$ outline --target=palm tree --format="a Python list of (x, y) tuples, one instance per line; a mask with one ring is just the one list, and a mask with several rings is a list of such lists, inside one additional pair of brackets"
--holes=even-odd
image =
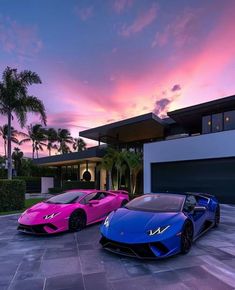
[(125, 151), (124, 154), (124, 158), (129, 168), (130, 174), (130, 190), (132, 194), (135, 194), (136, 188), (137, 176), (143, 166), (142, 161), (142, 154), (138, 152)]
[(117, 172), (118, 188), (121, 186), (122, 177), (126, 170), (127, 166), (126, 167), (125, 156), (125, 152), (117, 152), (116, 160), (115, 165)]
[(46, 124), (46, 115), (45, 108), (43, 102), (36, 97), (28, 95), (28, 87), (33, 84), (37, 84), (41, 83), (40, 77), (34, 72), (27, 70), (25, 70), (17, 73), (17, 69), (13, 69), (8, 66), (4, 71), (2, 76), (2, 80), (0, 83), (0, 114), (7, 115), (8, 121), (8, 140), (7, 144), (8, 166), (8, 179), (12, 179), (12, 166), (11, 143), (11, 123), (14, 113), (16, 116), (18, 121), (23, 128), (26, 124), (27, 118), (27, 113), (30, 112), (38, 113), (40, 116), (43, 123)]
[(85, 141), (81, 138), (74, 138), (73, 149), (78, 152), (86, 150), (86, 145)]
[(36, 158), (35, 157), (35, 151), (38, 159), (38, 152), (39, 150), (43, 151), (43, 146), (47, 146), (46, 145), (44, 142), (46, 141), (45, 133), (45, 129), (44, 129), (41, 124), (37, 124), (33, 125), (32, 124), (26, 128), (29, 130), (26, 138), (21, 140), (19, 144), (21, 145), (22, 144), (26, 142), (32, 142), (32, 159)]
[[(6, 158), (7, 152), (7, 143), (8, 129), (8, 125), (6, 124), (2, 126), (0, 126), (0, 135), (3, 139), (4, 143), (4, 150), (5, 156)], [(17, 137), (18, 133), (17, 130), (15, 130), (12, 126), (11, 128), (11, 142), (18, 144), (19, 142), (19, 140), (17, 139), (18, 135)]]
[(22, 159), (24, 155), (22, 151), (17, 147), (15, 147), (13, 152), (12, 154), (12, 158), (14, 162), (14, 166), (17, 173), (17, 175), (19, 175), (21, 171)]
[(73, 139), (68, 129), (63, 129), (59, 128), (57, 134), (57, 140), (59, 144), (58, 152), (59, 152), (63, 154), (68, 153), (70, 152), (70, 148), (69, 145), (73, 143)]
[(116, 159), (117, 161), (118, 151), (111, 147), (108, 147), (106, 151), (106, 153), (103, 158), (101, 162), (101, 168), (105, 169), (107, 173), (108, 177), (108, 184), (106, 190), (112, 189), (113, 188), (112, 175), (112, 170), (115, 165)]
[(57, 149), (58, 151), (58, 148), (56, 144), (53, 143), (57, 142), (58, 138), (56, 130), (54, 128), (50, 128), (46, 130), (45, 129), (45, 134), (47, 141), (47, 148), (49, 152), (49, 156), (51, 156), (51, 150), (53, 149)]

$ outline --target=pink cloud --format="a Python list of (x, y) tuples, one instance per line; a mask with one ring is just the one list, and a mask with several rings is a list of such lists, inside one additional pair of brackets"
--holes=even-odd
[(134, 0), (115, 0), (113, 3), (113, 9), (114, 9), (116, 13), (120, 13), (126, 10), (131, 7), (132, 7), (132, 6), (134, 2)]
[(82, 21), (86, 21), (87, 20), (93, 16), (93, 12), (94, 10), (93, 6), (85, 7), (86, 8), (81, 8), (78, 6), (76, 6), (75, 9), (76, 16), (77, 14)]
[(125, 37), (127, 37), (133, 34), (135, 34), (142, 31), (142, 30), (150, 25), (156, 19), (158, 10), (158, 6), (155, 4), (153, 4), (149, 9), (139, 14), (139, 16), (135, 19), (133, 23), (129, 25), (123, 25), (122, 30), (121, 28), (120, 34)]
[(157, 32), (154, 39), (152, 43), (152, 47), (158, 46), (161, 47), (166, 45), (170, 43), (177, 47), (181, 47), (195, 40), (195, 35), (199, 36), (198, 33), (202, 27), (202, 23), (201, 19), (203, 19), (202, 15), (203, 11), (202, 9), (186, 9), (179, 15), (161, 31)]
[(30, 27), (21, 25), (15, 21), (8, 17), (0, 17), (0, 46), (5, 53), (16, 54), (20, 57), (31, 57), (38, 53), (42, 49), (43, 45), (42, 40), (38, 36), (36, 27), (32, 26)]

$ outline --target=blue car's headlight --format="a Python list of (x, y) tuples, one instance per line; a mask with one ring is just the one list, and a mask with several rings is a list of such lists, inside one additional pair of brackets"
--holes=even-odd
[(110, 222), (110, 218), (109, 215), (108, 215), (105, 220), (104, 222), (104, 226), (107, 227), (109, 227)]
[(53, 213), (49, 215), (44, 216), (43, 218), (46, 219), (51, 219), (55, 217), (60, 214), (59, 212), (57, 213)]
[(149, 236), (157, 235), (161, 234), (167, 230), (170, 226), (171, 225), (169, 225), (165, 226), (159, 227), (155, 229), (152, 229), (147, 232)]

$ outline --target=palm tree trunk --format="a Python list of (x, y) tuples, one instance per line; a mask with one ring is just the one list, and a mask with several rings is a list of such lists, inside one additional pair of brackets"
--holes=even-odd
[(7, 141), (7, 148), (8, 148), (7, 152), (8, 168), (8, 179), (12, 180), (12, 163), (11, 146), (11, 113), (9, 110), (8, 115), (8, 130), (7, 134), (8, 132)]
[(35, 149), (34, 142), (33, 140), (32, 147), (32, 159), (34, 159), (34, 153)]
[(7, 142), (5, 138), (4, 143), (4, 149), (5, 155), (4, 155), (6, 159), (7, 155), (7, 150), (6, 145), (7, 147)]

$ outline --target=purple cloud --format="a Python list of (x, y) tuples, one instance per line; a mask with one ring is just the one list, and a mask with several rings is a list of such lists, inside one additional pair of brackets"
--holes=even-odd
[(164, 117), (166, 116), (167, 110), (169, 106), (169, 105), (171, 102), (171, 100), (167, 98), (163, 98), (161, 99), (156, 101), (155, 103), (155, 107), (153, 111), (157, 116)]
[(179, 84), (175, 84), (171, 89), (172, 92), (180, 91), (181, 90), (181, 86)]

